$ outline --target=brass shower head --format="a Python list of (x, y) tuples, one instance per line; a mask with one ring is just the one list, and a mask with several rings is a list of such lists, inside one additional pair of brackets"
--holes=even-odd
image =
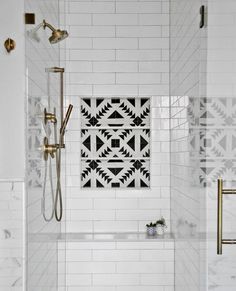
[(52, 34), (49, 38), (49, 42), (52, 44), (58, 43), (58, 42), (63, 40), (68, 37), (68, 32), (65, 30), (56, 29), (51, 25), (44, 20), (43, 21), (43, 27), (45, 30), (47, 26), (52, 32)]
[(33, 29), (27, 33), (32, 38), (38, 41), (39, 41), (39, 39), (36, 33), (42, 26), (45, 30), (47, 26), (52, 32), (52, 34), (49, 38), (49, 42), (52, 44), (55, 44), (63, 40), (68, 37), (69, 34), (68, 33), (66, 30), (55, 29), (52, 25), (48, 23), (47, 23), (44, 19), (42, 23), (41, 23)]

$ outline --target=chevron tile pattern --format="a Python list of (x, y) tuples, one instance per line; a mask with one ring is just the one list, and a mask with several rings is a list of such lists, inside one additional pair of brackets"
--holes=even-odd
[(81, 103), (82, 126), (81, 135), (81, 154), (82, 166), (81, 179), (83, 188), (141, 188), (150, 186), (150, 98), (82, 98)]

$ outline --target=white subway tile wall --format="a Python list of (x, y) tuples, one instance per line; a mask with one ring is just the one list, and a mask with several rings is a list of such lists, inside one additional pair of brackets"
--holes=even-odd
[[(66, 90), (67, 98), (67, 104), (72, 103), (74, 107), (66, 138), (67, 150), (67, 176), (66, 227), (68, 233), (89, 232), (93, 233), (110, 232), (132, 232), (145, 231), (146, 223), (162, 216), (166, 218), (169, 227), (170, 223), (169, 122), (169, 12), (168, 1), (75, 1), (67, 0), (65, 18), (70, 37), (67, 42), (66, 57), (67, 86)], [(80, 97), (151, 97), (151, 189), (141, 190), (103, 190), (81, 189), (80, 178), (81, 165), (80, 160), (80, 126), (81, 122), (80, 105)], [(158, 243), (149, 245), (149, 241), (140, 244), (136, 242), (119, 244), (115, 242), (101, 243), (76, 242), (67, 244), (67, 291), (134, 291), (173, 291), (173, 249), (169, 251), (168, 260), (169, 271), (164, 270), (166, 263), (159, 258)], [(144, 251), (152, 245), (155, 261), (149, 261), (151, 255)]]
[[(170, 217), (169, 176), (169, 100), (168, 96), (169, 88), (168, 74), (169, 70), (169, 41), (168, 37), (169, 21), (168, 1), (75, 1), (67, 0), (66, 21), (70, 37), (67, 42), (67, 58), (66, 62), (67, 80), (67, 103), (72, 103), (74, 107), (67, 136), (67, 203), (66, 207), (67, 215), (67, 232), (107, 232), (144, 231), (146, 223), (163, 215), (167, 220), (168, 226)], [(152, 120), (151, 125), (151, 190), (81, 190), (80, 179), (81, 166), (80, 161), (80, 98), (85, 96), (93, 97), (102, 96), (133, 96), (152, 96), (151, 111)]]
[[(144, 241), (95, 241), (74, 241), (67, 237), (67, 251), (66, 255), (67, 269), (67, 287), (66, 291), (90, 291), (107, 290), (131, 291), (135, 290), (144, 291), (174, 291), (174, 241), (161, 239), (153, 241), (148, 240)], [(64, 255), (60, 256), (60, 242), (59, 244), (59, 260), (64, 259)]]
[(235, 97), (236, 91), (235, 80), (236, 68), (234, 64), (236, 60), (235, 55), (235, 32), (234, 28), (235, 22), (236, 6), (235, 1), (231, 0), (224, 2), (217, 0), (208, 0), (209, 10), (208, 33), (208, 45), (207, 76), (208, 77), (207, 84), (207, 96), (212, 98), (219, 97)]
[(0, 254), (0, 290), (9, 291), (22, 291), (25, 284), (24, 271), (24, 250), (25, 246), (24, 235), (25, 230), (24, 227), (23, 207), (24, 199), (24, 185), (23, 181), (0, 181)]

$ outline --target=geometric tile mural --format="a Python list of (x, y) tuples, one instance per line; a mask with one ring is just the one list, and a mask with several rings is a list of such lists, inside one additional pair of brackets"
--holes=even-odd
[(200, 98), (200, 125), (203, 126), (218, 128), (223, 127), (223, 128), (232, 126), (236, 126), (236, 102), (235, 98)]
[(145, 188), (149, 187), (150, 182), (150, 170), (149, 172), (150, 165), (150, 161), (144, 160), (135, 160), (137, 159), (130, 160), (126, 160), (111, 159), (107, 160), (88, 160), (82, 161), (82, 187), (85, 188), (137, 188)]
[(235, 181), (236, 173), (236, 98), (190, 98), (187, 110), (188, 114), (189, 134), (189, 143), (190, 155), (193, 164), (196, 163), (197, 158), (199, 162), (198, 172), (197, 170), (196, 173), (202, 186), (204, 187), (209, 186), (220, 177), (221, 177), (229, 181)]
[(85, 158), (92, 158), (96, 157), (103, 158), (128, 158), (141, 157), (150, 158), (150, 146), (149, 142), (150, 136), (150, 129), (132, 130), (134, 129), (102, 129), (94, 130), (82, 129), (81, 133), (82, 139), (81, 157)]
[(82, 128), (87, 127), (150, 127), (150, 98), (83, 98), (81, 106), (82, 122)]
[(150, 98), (81, 98), (81, 105), (82, 126), (81, 133), (81, 156), (82, 166), (81, 179), (83, 188), (141, 188), (150, 186)]

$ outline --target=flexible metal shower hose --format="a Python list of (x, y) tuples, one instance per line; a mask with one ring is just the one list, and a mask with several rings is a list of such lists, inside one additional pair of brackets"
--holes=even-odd
[(47, 175), (48, 169), (48, 163), (46, 160), (45, 163), (45, 171), (44, 178), (43, 191), (42, 208), (43, 215), (44, 219), (46, 222), (50, 222), (53, 218), (54, 214), (54, 203), (55, 205), (54, 198), (54, 193), (52, 177), (52, 167), (51, 158), (49, 161), (49, 172), (50, 187), (52, 203), (52, 209), (51, 213), (49, 217), (47, 217), (45, 212), (46, 212), (45, 206), (46, 194)]

